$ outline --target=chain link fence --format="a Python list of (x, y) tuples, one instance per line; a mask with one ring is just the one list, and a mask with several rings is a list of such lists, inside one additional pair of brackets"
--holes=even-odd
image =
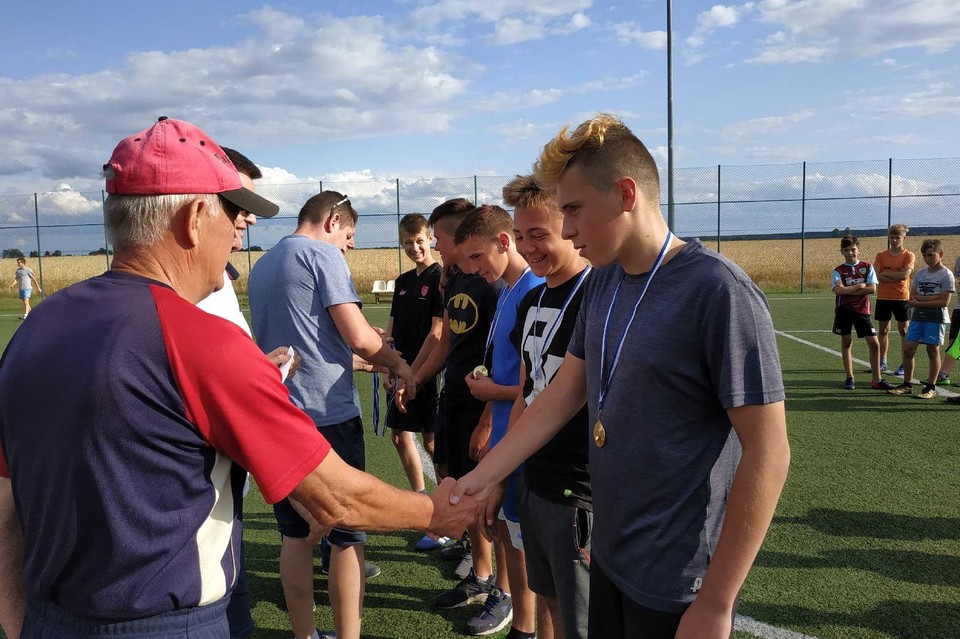
[[(921, 236), (937, 236), (944, 240), (949, 264), (960, 250), (960, 158), (680, 168), (675, 171), (674, 229), (681, 238), (698, 238), (741, 265), (760, 286), (769, 291), (803, 291), (828, 289), (832, 270), (841, 260), (838, 238), (848, 231), (861, 236), (861, 254), (869, 260), (886, 248), (886, 230), (891, 223), (903, 223), (912, 228), (906, 246), (917, 253)], [(242, 275), (236, 286), (244, 293), (247, 273), (261, 254), (295, 229), (300, 205), (321, 190), (335, 190), (348, 196), (361, 215), (356, 237), (356, 249), (347, 256), (359, 292), (369, 292), (374, 279), (392, 279), (410, 267), (398, 246), (397, 227), (400, 217), (413, 211), (428, 215), (436, 205), (452, 197), (464, 197), (477, 203), (502, 204), (501, 189), (513, 176), (474, 176), (459, 178), (434, 178), (279, 184), (258, 183), (258, 191), (281, 206), (277, 217), (260, 221), (246, 233), (246, 250), (230, 257)], [(103, 193), (60, 190), (45, 193), (0, 196), (0, 266), (12, 282), (15, 256), (26, 256), (46, 295), (109, 268), (109, 247), (103, 223)]]

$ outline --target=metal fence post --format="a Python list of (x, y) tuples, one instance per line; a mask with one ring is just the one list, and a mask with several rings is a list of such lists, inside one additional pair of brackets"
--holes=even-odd
[(478, 182), (477, 177), (478, 176), (474, 175), (474, 200), (473, 202), (475, 206), (479, 205), (478, 200)]
[(110, 268), (109, 249), (109, 245), (107, 233), (107, 227), (105, 215), (105, 191), (101, 189), (101, 196), (102, 212), (104, 220), (103, 222), (104, 238), (105, 260), (106, 269), (109, 270)]
[(720, 253), (721, 239), (721, 165), (718, 164), (717, 169), (717, 252)]
[(801, 261), (800, 293), (803, 294), (805, 287), (805, 199), (806, 177), (806, 160), (802, 164), (802, 183), (801, 206)]
[(40, 238), (40, 231), (38, 205), (38, 194), (34, 192), (35, 206), (35, 224), (37, 244), (38, 267), (41, 292), (41, 301), (46, 297), (43, 291), (44, 283), (42, 264), (42, 258)]
[[(888, 177), (887, 220), (887, 229), (889, 229), (892, 223), (892, 182), (893, 158), (888, 158)], [(888, 249), (889, 247), (889, 232), (888, 235)]]
[[(399, 178), (396, 178), (396, 194), (397, 216), (397, 229), (399, 229), (401, 213), (400, 190), (400, 182)], [(402, 250), (398, 250), (397, 254), (398, 260), (398, 274), (403, 272), (402, 255), (401, 257)], [(398, 236), (398, 247), (399, 245), (399, 234)], [(403, 249), (401, 245), (399, 249)]]

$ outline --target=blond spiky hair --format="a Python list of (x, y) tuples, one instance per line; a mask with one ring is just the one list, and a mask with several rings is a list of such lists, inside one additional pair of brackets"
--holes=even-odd
[(654, 160), (642, 142), (626, 127), (618, 116), (607, 113), (599, 113), (593, 118), (582, 123), (570, 133), (567, 126), (563, 127), (553, 139), (545, 145), (538, 160), (534, 165), (534, 177), (544, 188), (554, 188), (566, 170), (576, 165), (580, 166), (585, 175), (599, 188), (607, 191), (621, 177), (629, 177), (635, 180), (647, 201), (659, 203), (659, 176)]
[(514, 208), (519, 207), (544, 209), (553, 212), (557, 215), (561, 214), (556, 202), (555, 190), (546, 188), (537, 181), (533, 175), (518, 175), (503, 187), (502, 193), (503, 201), (509, 206)]

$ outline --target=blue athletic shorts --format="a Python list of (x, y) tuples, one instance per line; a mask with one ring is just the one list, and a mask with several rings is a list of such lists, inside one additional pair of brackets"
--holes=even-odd
[(21, 301), (30, 299), (32, 292), (32, 288), (26, 288), (24, 289), (19, 289), (19, 298)]
[(910, 322), (906, 335), (906, 341), (938, 346), (943, 344), (945, 333), (945, 324), (937, 322), (931, 322), (919, 320), (915, 320)]

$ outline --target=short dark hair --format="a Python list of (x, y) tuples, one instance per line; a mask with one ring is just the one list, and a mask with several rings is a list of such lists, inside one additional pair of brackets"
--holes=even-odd
[(263, 177), (262, 171), (248, 157), (236, 150), (231, 148), (221, 146), (221, 148), (234, 165), (238, 172), (247, 176), (252, 180), (259, 179)]
[(845, 249), (851, 246), (855, 246), (860, 247), (859, 239), (857, 236), (850, 234), (842, 236), (840, 246), (841, 250)]
[(348, 215), (353, 227), (357, 225), (358, 217), (357, 212), (343, 194), (335, 191), (323, 191), (311, 197), (305, 202), (298, 215), (298, 224), (308, 223), (317, 225), (324, 222), (335, 212), (339, 212), (344, 220)]
[(921, 245), (921, 255), (925, 254), (929, 250), (932, 248), (939, 252), (943, 252), (943, 245), (941, 241), (942, 240), (930, 238), (923, 241)]
[(505, 209), (495, 205), (482, 205), (468, 212), (457, 229), (454, 238), (455, 245), (460, 245), (472, 237), (495, 241), (501, 231), (512, 235), (513, 227), (513, 220)]
[(472, 210), (475, 206), (471, 201), (462, 197), (446, 201), (434, 208), (429, 218), (429, 224), (434, 227), (439, 221), (448, 218), (457, 222), (457, 226), (461, 222), (468, 211)]
[(421, 213), (412, 213), (404, 216), (399, 223), (399, 229), (404, 231), (411, 235), (415, 235), (425, 230), (429, 232), (429, 222)]

